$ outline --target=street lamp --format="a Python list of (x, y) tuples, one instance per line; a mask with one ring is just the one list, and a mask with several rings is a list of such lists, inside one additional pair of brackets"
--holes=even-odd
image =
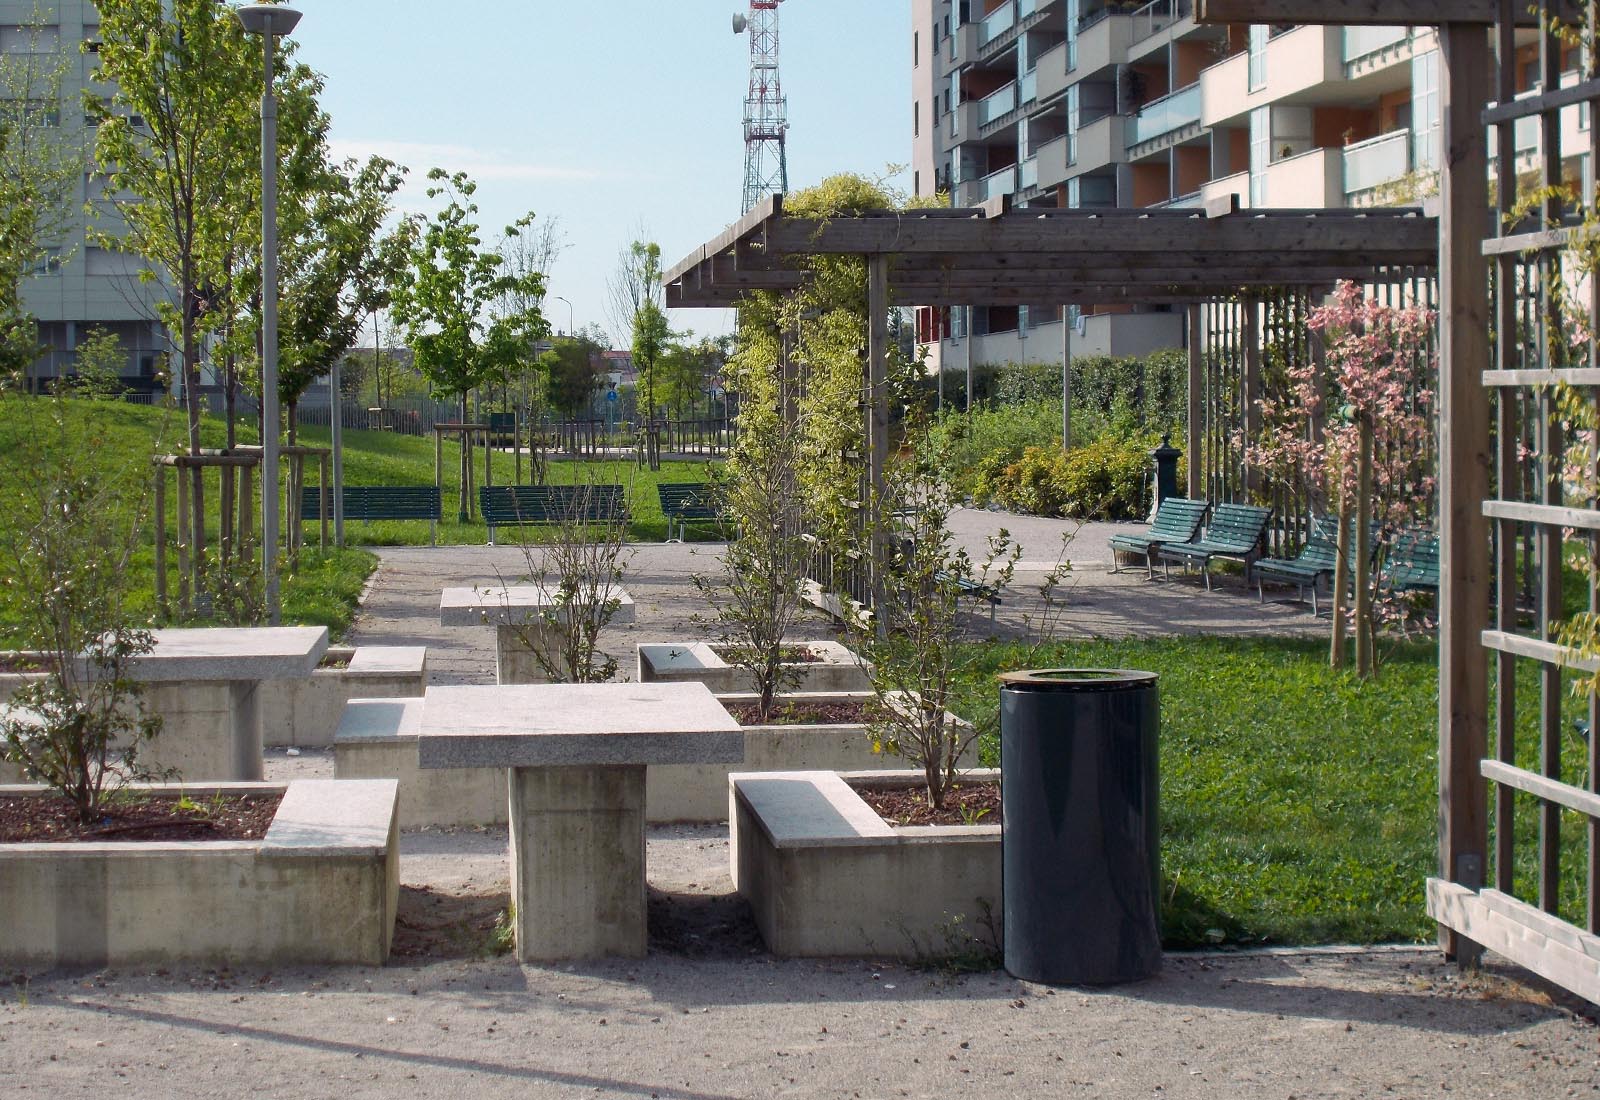
[(271, 625), (278, 625), (281, 617), (277, 555), (279, 532), (279, 474), (278, 314), (279, 282), (277, 246), (277, 104), (273, 89), (277, 37), (290, 34), (301, 19), (301, 12), (281, 5), (256, 3), (238, 7), (235, 12), (245, 32), (263, 36), (262, 153), (262, 281), (263, 339), (262, 370), (263, 401), (262, 412), (262, 529), (265, 594)]
[(552, 296), (553, 300), (562, 302), (568, 305), (569, 313), (569, 326), (568, 335), (575, 338), (575, 312), (571, 302), (567, 299), (561, 296)]

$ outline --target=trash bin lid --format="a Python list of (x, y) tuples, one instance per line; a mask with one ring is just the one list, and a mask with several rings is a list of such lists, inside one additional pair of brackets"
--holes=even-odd
[(1053, 691), (1077, 693), (1120, 691), (1154, 686), (1158, 678), (1156, 673), (1135, 670), (1113, 669), (1044, 669), (1040, 670), (1023, 670), (1001, 674), (998, 678), (1005, 689), (1025, 691)]

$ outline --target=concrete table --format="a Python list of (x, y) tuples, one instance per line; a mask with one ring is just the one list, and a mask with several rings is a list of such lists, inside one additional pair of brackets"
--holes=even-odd
[(154, 649), (131, 662), (131, 674), (146, 685), (144, 706), (163, 717), (163, 730), (140, 755), (149, 766), (162, 770), (172, 769), (185, 781), (261, 781), (263, 777), (263, 729), (260, 684), (265, 681), (311, 677), (329, 644), (326, 627), (164, 629), (153, 631)]
[(418, 765), (423, 769), (508, 767), (512, 891), (517, 958), (523, 961), (554, 961), (612, 956), (642, 957), (646, 953), (645, 786), (647, 765), (739, 762), (743, 757), (742, 729), (703, 684), (551, 684), (484, 687), (432, 686), (425, 693), (418, 733)]
[[(549, 678), (537, 661), (531, 643), (552, 647), (556, 639), (546, 620), (556, 606), (555, 593), (540, 584), (478, 588), (455, 587), (443, 589), (440, 607), (441, 626), (494, 626), (496, 631), (496, 657), (497, 683), (503, 685), (545, 683)], [(614, 589), (618, 605), (610, 621), (618, 624), (634, 622), (634, 601), (624, 589)]]

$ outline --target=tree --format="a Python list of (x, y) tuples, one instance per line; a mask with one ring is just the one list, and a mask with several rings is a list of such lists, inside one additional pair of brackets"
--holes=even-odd
[(657, 363), (672, 336), (663, 304), (662, 274), (659, 245), (654, 242), (636, 239), (620, 254), (617, 271), (608, 285), (613, 322), (626, 338), (639, 376), (646, 423), (646, 453), (651, 469), (659, 469), (659, 444), (656, 426), (656, 400), (655, 387)]
[[(502, 255), (483, 248), (477, 223), (476, 184), (464, 173), (449, 174), (437, 167), (429, 172), (428, 198), (445, 202), (431, 219), (410, 221), (399, 238), (404, 260), (392, 290), (394, 318), (406, 331), (418, 367), (437, 397), (458, 398), (463, 422), (468, 418), (468, 394), (504, 363), (508, 346), (529, 346), (548, 330), (537, 303), (515, 312), (491, 317), (491, 307), (516, 294), (533, 304), (542, 296), (544, 281), (541, 273), (506, 274)], [(470, 448), (462, 447), (461, 499), (468, 497)], [(533, 221), (531, 212), (504, 231), (507, 237), (519, 236)]]
[(406, 170), (383, 158), (375, 156), (362, 165), (348, 160), (340, 164), (324, 164), (315, 183), (308, 187), (298, 208), (290, 214), (283, 253), (283, 341), (279, 367), (280, 396), (287, 410), (292, 431), (294, 411), (305, 391), (353, 347), (365, 317), (374, 311), (393, 279), (392, 265), (398, 254), (383, 247), (381, 233)]
[(598, 365), (603, 348), (589, 334), (573, 338), (561, 338), (554, 341), (551, 348), (539, 358), (539, 367), (546, 377), (547, 397), (551, 405), (568, 419), (577, 419), (600, 388), (602, 375)]
[(61, 89), (68, 63), (65, 55), (39, 41), (48, 32), (40, 10), (18, 32), (33, 39), (26, 52), (0, 52), (0, 376), (25, 373), (38, 353), (37, 330), (33, 319), (22, 306), (23, 280), (63, 261), (64, 236), (71, 220), (73, 191), (86, 165), (82, 149), (65, 139), (61, 121), (62, 110)]

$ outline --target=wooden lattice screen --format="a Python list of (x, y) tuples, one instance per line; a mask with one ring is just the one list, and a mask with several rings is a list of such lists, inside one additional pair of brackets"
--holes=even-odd
[[(1563, 603), (1578, 581), (1562, 570), (1567, 530), (1588, 542), (1591, 553), (1600, 535), (1600, 508), (1584, 478), (1573, 479), (1563, 467), (1569, 447), (1555, 393), (1568, 386), (1592, 403), (1600, 399), (1600, 364), (1593, 336), (1575, 342), (1572, 311), (1560, 308), (1564, 292), (1578, 291), (1589, 334), (1600, 330), (1600, 278), (1578, 280), (1568, 260), (1570, 247), (1586, 239), (1567, 194), (1593, 210), (1593, 186), (1563, 189), (1563, 158), (1600, 157), (1600, 132), (1590, 123), (1579, 149), (1561, 149), (1562, 110), (1590, 112), (1600, 93), (1595, 2), (1587, 5), (1579, 78), (1562, 87), (1563, 38), (1550, 30), (1548, 3), (1540, 3), (1539, 89), (1518, 98), (1516, 18), (1523, 0), (1501, 0), (1496, 37), (1496, 102), (1481, 116), (1496, 150), (1496, 215), (1480, 248), (1492, 265), (1492, 361), (1480, 377), (1493, 402), (1492, 489), (1480, 512), (1489, 521), (1493, 544), (1491, 628), (1483, 632), (1493, 687), (1487, 754), (1479, 749), (1476, 777), (1461, 766), (1460, 741), (1446, 736), (1441, 789), (1446, 874), (1429, 882), (1428, 907), (1461, 957), (1485, 946), (1594, 1001), (1600, 1001), (1600, 714), (1592, 697), (1586, 702), (1587, 729), (1574, 722), (1579, 703), (1567, 688), (1574, 656), (1555, 642), (1556, 625), (1572, 610)], [(1480, 717), (1469, 712), (1484, 695), (1458, 679), (1441, 684), (1442, 729), (1462, 739)], [(1471, 90), (1473, 52), (1483, 47), (1458, 28), (1453, 86)], [(1469, 622), (1484, 594), (1456, 588), (1445, 616)], [(1493, 824), (1488, 868), (1471, 854), (1473, 818)], [(1472, 169), (1471, 142), (1451, 141), (1450, 107), (1446, 106), (1447, 155)], [(1444, 230), (1453, 247), (1473, 247), (1460, 230), (1476, 221), (1468, 215)], [(1586, 607), (1597, 609), (1595, 585), (1584, 581)], [(1527, 154), (1529, 126), (1538, 127), (1530, 166)], [(1470, 305), (1470, 287), (1457, 300)]]

